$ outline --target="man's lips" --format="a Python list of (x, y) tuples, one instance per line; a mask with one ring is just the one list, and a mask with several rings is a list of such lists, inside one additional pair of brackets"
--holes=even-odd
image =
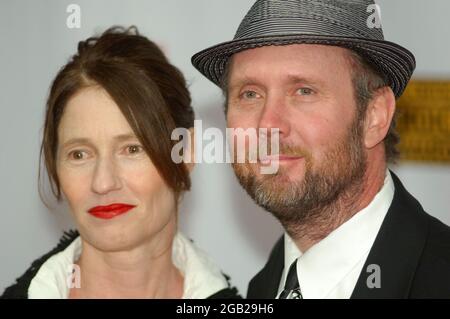
[(302, 156), (286, 155), (281, 154), (277, 154), (275, 155), (271, 155), (265, 156), (260, 158), (260, 162), (263, 164), (268, 164), (273, 161), (284, 162), (289, 162), (301, 159), (302, 158), (304, 158)]
[(95, 206), (88, 210), (89, 213), (94, 216), (98, 218), (105, 219), (110, 219), (122, 214), (126, 213), (136, 206), (133, 205), (120, 203), (115, 203), (105, 206)]

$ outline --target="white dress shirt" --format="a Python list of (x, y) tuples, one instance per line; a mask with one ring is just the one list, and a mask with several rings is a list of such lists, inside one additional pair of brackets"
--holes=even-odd
[(279, 296), (284, 287), (288, 269), (297, 257), (297, 274), (303, 298), (308, 299), (346, 299), (350, 298), (360, 274), (363, 270), (364, 264), (390, 206), (394, 195), (394, 185), (389, 171), (387, 170), (383, 186), (368, 206), (357, 213), (351, 218), (332, 232), (325, 238), (302, 254), (290, 236), (285, 232), (284, 237), (284, 248), (285, 254), (284, 267), (277, 296)]
[[(183, 299), (204, 299), (223, 289), (228, 287), (228, 283), (221, 271), (210, 259), (207, 254), (194, 245), (190, 240), (185, 237), (182, 233), (178, 232), (175, 237), (173, 242), (172, 257), (174, 264), (184, 276), (184, 286)], [(78, 260), (81, 254), (82, 246), (81, 238), (77, 237), (67, 248), (49, 258), (41, 267), (36, 275), (31, 282), (28, 291), (28, 295), (29, 299), (68, 299), (70, 289), (71, 273), (74, 262)]]

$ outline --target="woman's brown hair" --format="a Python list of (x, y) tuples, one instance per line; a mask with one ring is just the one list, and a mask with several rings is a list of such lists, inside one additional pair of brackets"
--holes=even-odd
[(164, 180), (177, 196), (184, 191), (190, 189), (190, 180), (188, 170), (184, 163), (176, 164), (171, 160), (171, 150), (176, 141), (171, 141), (171, 134), (174, 129), (180, 127), (188, 129), (194, 126), (194, 114), (191, 104), (191, 98), (182, 73), (170, 63), (156, 44), (140, 34), (136, 28), (112, 27), (101, 35), (79, 42), (77, 52), (59, 72), (53, 81), (47, 101), (44, 127), (40, 159), (44, 158), (52, 192), (58, 200), (61, 200), (61, 190), (56, 168), (56, 160), (58, 144), (58, 127), (65, 108), (70, 98), (82, 89), (91, 86), (99, 86), (107, 92), (118, 106), (136, 135), (148, 155)]

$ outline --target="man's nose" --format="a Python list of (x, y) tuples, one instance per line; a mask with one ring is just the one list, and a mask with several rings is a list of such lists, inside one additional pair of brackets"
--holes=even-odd
[(117, 166), (115, 162), (112, 158), (100, 158), (96, 164), (92, 180), (92, 191), (99, 194), (105, 194), (118, 189), (122, 188), (121, 180), (119, 175)]
[(267, 134), (271, 134), (271, 129), (279, 129), (278, 133), (280, 137), (289, 135), (290, 129), (290, 124), (286, 107), (286, 102), (283, 96), (279, 95), (268, 95), (263, 108), (260, 115), (258, 126), (259, 129), (267, 129)]

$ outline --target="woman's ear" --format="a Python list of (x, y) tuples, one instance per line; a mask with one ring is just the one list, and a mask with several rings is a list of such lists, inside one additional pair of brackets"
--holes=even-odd
[(186, 142), (186, 146), (185, 151), (183, 154), (183, 160), (189, 172), (190, 173), (191, 173), (195, 165), (195, 132), (194, 127), (190, 127), (188, 131), (188, 136), (189, 136)]
[(383, 141), (387, 134), (395, 112), (396, 104), (395, 97), (391, 88), (389, 87), (383, 87), (376, 91), (366, 110), (365, 133), (364, 144), (367, 149), (371, 149)]

